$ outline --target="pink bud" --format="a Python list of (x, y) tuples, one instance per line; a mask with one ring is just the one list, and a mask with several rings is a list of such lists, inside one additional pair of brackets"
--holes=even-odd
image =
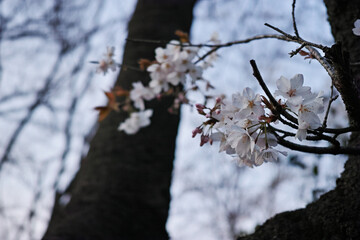
[(216, 98), (216, 103), (221, 103), (222, 99), (219, 97)]
[(205, 116), (206, 118), (210, 118), (211, 116), (208, 112)]
[(197, 108), (198, 113), (202, 115), (206, 115), (204, 111), (201, 109)]
[(218, 108), (215, 112), (215, 114), (219, 115), (221, 112), (220, 108), (219, 110)]
[(194, 138), (198, 133), (202, 133), (202, 129), (199, 127), (195, 128), (192, 132), (192, 137)]
[(205, 109), (205, 106), (202, 104), (197, 104), (195, 105), (197, 109)]
[(201, 139), (200, 146), (202, 146), (210, 140), (208, 139), (210, 139), (208, 135), (201, 135)]

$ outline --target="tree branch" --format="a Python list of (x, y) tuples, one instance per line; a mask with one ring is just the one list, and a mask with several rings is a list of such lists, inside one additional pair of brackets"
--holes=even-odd
[(297, 27), (295, 17), (295, 10), (296, 0), (293, 0), (292, 7), (292, 14), (293, 26), (295, 34), (298, 38), (300, 38)]
[(320, 154), (331, 154), (335, 155), (339, 154), (360, 155), (360, 148), (348, 147), (319, 147), (302, 145), (291, 142), (284, 139), (280, 136), (278, 134), (274, 133), (274, 134), (277, 139), (278, 144), (282, 145), (283, 146), (292, 150), (309, 153)]

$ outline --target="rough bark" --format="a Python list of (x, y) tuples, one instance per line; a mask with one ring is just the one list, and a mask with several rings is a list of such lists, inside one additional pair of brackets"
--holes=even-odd
[[(338, 181), (335, 189), (325, 194), (318, 200), (306, 206), (306, 208), (279, 214), (268, 220), (251, 235), (239, 238), (240, 240), (279, 239), (296, 239), (300, 240), (319, 239), (333, 240), (348, 239), (360, 239), (360, 156), (350, 156), (345, 165), (345, 169)], [(325, 0), (332, 32), (336, 42), (340, 43), (341, 48), (337, 46), (333, 49), (339, 54), (330, 51), (333, 55), (331, 60), (340, 71), (335, 84), (341, 94), (347, 109), (350, 112), (349, 117), (352, 125), (359, 126), (360, 124), (359, 106), (360, 72), (359, 65), (350, 64), (360, 61), (360, 39), (352, 33), (353, 24), (356, 19), (360, 17), (360, 0)], [(360, 135), (356, 133), (351, 136), (350, 145), (360, 147)], [(339, 52), (340, 48), (344, 52)]]
[[(179, 116), (167, 114), (167, 110), (172, 99), (165, 98), (160, 101), (149, 102), (148, 107), (154, 110), (151, 126), (141, 129), (138, 134), (130, 136), (116, 130), (119, 124), (127, 117), (123, 114), (112, 114), (101, 123), (97, 133), (92, 141), (88, 156), (83, 160), (79, 171), (69, 188), (72, 200), (64, 207), (56, 201), (49, 227), (43, 239), (82, 239), (86, 240), (113, 239), (167, 239), (168, 235), (165, 228), (168, 212), (170, 198), (169, 189), (172, 171), (175, 145)], [(192, 20), (192, 10), (196, 0), (173, 0), (167, 1), (139, 0), (135, 11), (128, 27), (128, 37), (136, 39), (154, 39), (169, 40), (174, 38), (174, 31), (178, 29), (189, 31)], [(154, 59), (154, 49), (156, 45), (140, 43), (127, 42), (122, 63), (131, 66), (137, 66), (137, 61), (141, 58)], [(149, 78), (147, 73), (130, 70), (122, 69), (117, 80), (117, 84), (129, 90), (132, 82), (139, 81), (147, 82)]]

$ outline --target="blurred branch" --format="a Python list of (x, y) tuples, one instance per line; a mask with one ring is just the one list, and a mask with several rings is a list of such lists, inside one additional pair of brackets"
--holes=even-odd
[(8, 161), (9, 156), (19, 136), (28, 123), (31, 119), (34, 113), (37, 108), (38, 107), (43, 104), (43, 102), (48, 93), (49, 88), (54, 77), (58, 70), (63, 56), (59, 55), (57, 59), (45, 81), (45, 83), (42, 89), (41, 89), (37, 92), (37, 96), (34, 102), (30, 106), (26, 115), (19, 123), (15, 130), (10, 137), (7, 143), (3, 154), (1, 158), (0, 159), (0, 174), (3, 164)]

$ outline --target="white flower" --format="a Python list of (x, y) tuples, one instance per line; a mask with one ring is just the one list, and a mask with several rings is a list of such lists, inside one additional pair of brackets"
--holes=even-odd
[(171, 51), (167, 50), (169, 49), (165, 49), (163, 48), (159, 47), (155, 49), (155, 55), (156, 53), (155, 57), (156, 59), (159, 63), (163, 63), (171, 61), (172, 55)]
[(202, 73), (203, 71), (201, 67), (199, 66), (191, 65), (189, 69), (187, 70), (190, 72), (188, 72), (193, 82), (195, 82), (197, 80), (202, 78)]
[(355, 28), (352, 29), (354, 35), (359, 36), (360, 36), (360, 19), (357, 19), (354, 23)]
[(235, 154), (235, 150), (226, 142), (226, 138), (225, 134), (224, 134), (220, 132), (216, 132), (211, 134), (210, 137), (214, 142), (219, 141), (220, 141), (219, 153), (220, 152), (224, 151), (228, 154)]
[(148, 126), (150, 123), (150, 119), (148, 119), (152, 116), (153, 112), (152, 109), (148, 109), (148, 110), (137, 112), (133, 112), (128, 119), (125, 120), (125, 122), (121, 123), (118, 129), (120, 131), (125, 131), (125, 133), (130, 134), (134, 134), (139, 131), (140, 128), (143, 127)]
[(297, 134), (296, 132), (295, 138), (301, 141), (305, 139), (306, 139), (307, 130), (310, 126), (309, 127), (309, 123), (305, 122), (299, 122), (298, 127)]
[[(261, 104), (261, 97), (259, 94), (255, 94), (252, 89), (246, 87), (243, 91), (243, 95), (237, 96), (240, 98), (238, 99), (239, 103), (240, 110), (237, 114), (236, 112), (236, 117), (241, 118), (248, 118), (252, 116), (256, 119), (257, 118), (265, 114), (264, 108)], [(237, 99), (233, 99), (233, 101), (235, 100)]]
[(188, 53), (184, 51), (182, 51), (179, 55), (179, 56), (174, 63), (175, 63), (175, 70), (179, 72), (185, 72), (190, 68), (192, 67), (193, 63), (191, 61), (190, 57)]
[(169, 88), (168, 82), (166, 81), (166, 77), (170, 71), (172, 67), (170, 63), (162, 63), (161, 65), (159, 64), (154, 64), (150, 65), (147, 69), (148, 72), (150, 72), (151, 81), (149, 84), (149, 86), (155, 94), (159, 94), (162, 90), (167, 91)]
[(246, 129), (246, 128), (250, 128), (254, 126), (259, 123), (258, 118), (252, 118), (252, 116), (250, 116), (247, 118), (240, 119), (235, 123), (238, 127), (239, 126)]
[(177, 86), (180, 82), (183, 83), (185, 82), (186, 76), (184, 72), (178, 72), (174, 71), (174, 72), (169, 73), (166, 78), (167, 82), (171, 83), (173, 86)]
[(247, 166), (252, 168), (255, 164), (255, 159), (254, 155), (250, 156), (244, 156), (246, 157), (235, 156), (233, 160), (237, 162), (237, 163), (240, 167)]
[(315, 129), (321, 126), (321, 122), (319, 117), (318, 114), (323, 112), (324, 108), (322, 95), (321, 91), (318, 96), (315, 97), (311, 97), (304, 100), (303, 103), (298, 106), (298, 130), (295, 137), (301, 141), (306, 138), (306, 135), (307, 129)]
[(262, 135), (258, 137), (256, 144), (256, 146), (262, 149), (265, 149), (269, 147), (273, 147), (277, 145), (277, 141), (276, 137), (272, 134), (271, 133), (267, 133), (265, 134), (260, 134)]
[(172, 53), (173, 57), (175, 57), (175, 59), (180, 52), (181, 48), (181, 43), (179, 41), (175, 40), (172, 40), (168, 43), (170, 44), (167, 44), (166, 48), (168, 51), (168, 52)]
[(113, 59), (115, 48), (116, 47), (107, 47), (107, 49), (106, 53), (103, 54), (105, 58), (99, 61), (98, 67), (97, 67), (96, 71), (97, 73), (101, 73), (101, 72), (105, 75), (108, 71), (108, 69), (111, 69), (112, 71), (116, 71), (117, 65), (114, 59)]
[(139, 109), (142, 110), (144, 110), (145, 109), (144, 100), (150, 100), (154, 98), (155, 96), (155, 95), (151, 90), (151, 89), (144, 87), (142, 83), (140, 82), (136, 82), (131, 85), (133, 85), (133, 89), (130, 92), (130, 97), (133, 102), (134, 100), (134, 106)]
[(234, 126), (233, 126), (232, 130), (229, 134), (227, 138), (227, 142), (231, 147), (235, 149), (236, 153), (241, 157), (243, 157), (249, 153), (250, 152), (251, 154), (255, 146), (255, 142), (254, 140), (247, 131), (242, 128)]
[(289, 80), (286, 78), (282, 76), (278, 79), (276, 83), (278, 88), (279, 89), (275, 91), (275, 95), (280, 95), (287, 99), (287, 102), (291, 104), (296, 106), (300, 104), (303, 100), (305, 98), (310, 94), (310, 87), (308, 87), (302, 86), (304, 81), (303, 76), (302, 74), (298, 74)]
[(265, 162), (276, 162), (278, 159), (278, 153), (282, 153), (285, 157), (287, 154), (286, 152), (279, 151), (272, 148), (268, 148), (260, 151), (260, 152), (257, 156), (255, 160), (255, 165), (258, 166), (262, 165), (264, 161)]
[(306, 98), (297, 108), (298, 116), (298, 130), (295, 136), (295, 138), (301, 141), (305, 139), (306, 137), (307, 129), (315, 129), (321, 126), (321, 122), (319, 117), (318, 114), (323, 112), (324, 110), (323, 100), (322, 96), (322, 92), (321, 92), (316, 96), (315, 94), (311, 94), (310, 97)]
[(189, 56), (186, 57), (190, 60), (193, 60), (196, 55), (197, 57), (197, 54), (199, 50), (199, 48), (198, 47), (190, 46), (185, 46), (183, 51), (181, 52), (183, 53), (185, 53)]
[(110, 68), (112, 71), (116, 71), (116, 66), (117, 68), (115, 61), (114, 62), (111, 58), (111, 61), (103, 59), (99, 62), (99, 63), (96, 70), (97, 73), (103, 73), (105, 75), (108, 71)]
[(107, 73), (108, 69), (108, 65), (106, 61), (107, 60), (101, 60), (98, 65), (96, 71), (98, 73), (102, 73), (100, 72), (104, 73), (104, 75)]

